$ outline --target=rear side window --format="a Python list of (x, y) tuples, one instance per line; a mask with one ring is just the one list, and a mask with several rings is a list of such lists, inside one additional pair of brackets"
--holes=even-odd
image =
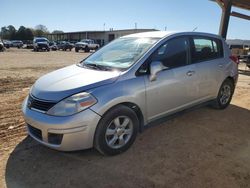
[(223, 57), (223, 52), (222, 43), (219, 39), (205, 38), (198, 37), (194, 37), (192, 40), (193, 44), (192, 55), (192, 62), (195, 62), (193, 63), (209, 60)]
[(164, 64), (163, 65), (169, 68), (179, 67), (188, 64), (188, 53), (189, 47), (188, 38), (184, 37), (180, 37), (178, 38), (172, 39), (168, 41), (159, 48), (154, 52), (151, 58), (151, 61), (160, 61)]

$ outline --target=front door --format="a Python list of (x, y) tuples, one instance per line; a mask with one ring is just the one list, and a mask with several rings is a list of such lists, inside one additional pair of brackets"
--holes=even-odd
[(150, 121), (160, 117), (161, 116), (175, 112), (189, 105), (194, 101), (199, 98), (198, 93), (198, 85), (199, 85), (196, 72), (196, 68), (194, 64), (189, 64), (190, 60), (189, 51), (189, 39), (185, 37), (178, 37), (168, 41), (159, 48), (153, 53), (149, 59), (149, 62), (160, 61), (167, 68), (157, 74), (157, 78), (154, 82), (149, 80), (149, 75), (145, 75), (146, 93), (147, 113), (148, 121)]

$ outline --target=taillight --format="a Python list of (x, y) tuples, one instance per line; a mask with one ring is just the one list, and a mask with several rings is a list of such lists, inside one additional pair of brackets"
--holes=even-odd
[(237, 56), (232, 55), (231, 57), (230, 55), (230, 58), (234, 63), (239, 64), (239, 60)]

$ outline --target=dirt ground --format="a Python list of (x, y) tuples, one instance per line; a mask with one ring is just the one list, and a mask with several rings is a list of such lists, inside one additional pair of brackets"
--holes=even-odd
[(240, 75), (236, 90), (231, 105), (225, 110), (221, 111), (203, 107), (186, 113), (166, 122), (148, 129), (138, 136), (132, 147), (126, 152), (120, 155), (112, 157), (104, 157), (93, 149), (75, 152), (60, 152), (52, 150), (40, 145), (27, 136), (21, 112), (21, 104), (24, 98), (28, 93), (30, 87), (38, 77), (46, 73), (64, 66), (76, 63), (88, 55), (84, 53), (66, 52), (40, 52), (36, 53), (28, 50), (11, 49), (0, 54), (0, 183), (0, 187), (110, 187), (218, 187), (250, 187), (250, 72), (242, 64), (239, 71)]

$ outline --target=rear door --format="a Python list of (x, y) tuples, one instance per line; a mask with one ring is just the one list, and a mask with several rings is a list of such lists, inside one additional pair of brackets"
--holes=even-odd
[(198, 98), (198, 88), (197, 88), (199, 80), (197, 78), (196, 74), (195, 65), (188, 64), (190, 60), (189, 45), (189, 41), (188, 37), (179, 37), (170, 40), (165, 43), (154, 52), (148, 60), (149, 64), (154, 61), (161, 61), (164, 66), (169, 68), (165, 69), (167, 70), (162, 71), (157, 74), (157, 78), (154, 82), (149, 80), (149, 75), (145, 76), (146, 93), (147, 113), (148, 119), (149, 121), (172, 112), (174, 112), (189, 105)]
[(215, 38), (203, 36), (193, 36), (190, 41), (191, 47), (191, 57), (192, 63), (196, 65), (197, 75), (198, 78), (200, 82), (199, 83), (199, 91), (201, 100), (207, 100), (205, 99), (213, 98), (216, 93), (222, 82), (223, 76), (223, 71), (226, 65), (223, 56), (223, 46), (221, 40)]

